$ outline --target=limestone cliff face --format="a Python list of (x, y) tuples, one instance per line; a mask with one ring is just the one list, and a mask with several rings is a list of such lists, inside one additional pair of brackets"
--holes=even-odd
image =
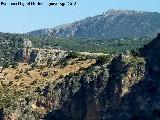
[[(145, 63), (139, 62), (137, 65), (137, 77), (132, 77), (132, 79), (125, 79), (125, 83), (128, 81), (132, 81), (128, 84), (124, 84), (124, 86), (120, 81), (121, 76), (116, 75), (110, 79), (112, 83), (116, 80), (119, 80), (112, 85), (114, 86), (112, 86), (108, 84), (106, 91), (106, 106), (110, 107), (106, 107), (106, 111), (104, 113), (104, 119), (109, 120), (143, 120), (156, 120), (160, 119), (160, 99), (159, 95), (160, 91), (160, 85), (159, 78), (160, 76), (159, 71), (160, 73), (159, 64), (159, 46), (160, 39), (159, 34), (157, 38), (156, 38), (151, 42), (143, 48), (140, 50), (141, 54), (146, 62), (145, 65), (145, 70), (143, 67), (139, 67)], [(121, 94), (123, 93), (123, 89), (127, 87), (126, 94)], [(123, 71), (128, 67), (123, 67), (125, 68), (123, 68), (119, 70)], [(111, 88), (116, 91), (112, 92), (109, 88)], [(118, 76), (118, 79), (114, 78)], [(114, 72), (112, 73), (116, 73), (118, 72)], [(127, 72), (129, 71), (128, 69)]]
[(32, 63), (37, 62), (39, 64), (47, 64), (47, 60), (48, 62), (49, 60), (53, 62), (58, 61), (66, 57), (67, 55), (67, 53), (65, 51), (53, 49), (54, 50), (41, 49), (33, 48), (27, 49), (29, 48), (25, 48), (20, 50), (15, 54), (14, 59), (17, 61), (31, 64)]
[[(142, 80), (144, 75), (144, 67), (145, 63), (143, 58), (137, 57), (130, 55), (123, 54), (114, 58), (113, 59), (107, 66), (106, 64), (99, 66), (95, 66), (90, 69), (89, 74), (86, 73), (85, 75), (80, 77), (79, 79), (75, 78), (72, 78), (64, 81), (66, 85), (64, 87), (60, 86), (59, 87), (60, 91), (62, 92), (61, 97), (63, 99), (61, 105), (62, 105), (58, 111), (53, 110), (47, 117), (46, 119), (53, 120), (87, 120), (93, 120), (114, 119), (119, 119), (114, 117), (117, 117), (114, 115), (119, 108), (123, 99), (130, 91), (132, 87), (133, 86)], [(58, 114), (63, 114), (63, 118), (61, 118), (62, 116), (58, 116)], [(99, 71), (95, 74), (94, 75), (94, 71)], [(97, 70), (95, 69), (98, 68)]]
[[(93, 66), (95, 67), (90, 68), (83, 76), (79, 76), (71, 78), (67, 78), (58, 86), (57, 91), (60, 91), (60, 102), (61, 104), (58, 110), (53, 110), (53, 112), (49, 113), (47, 117), (45, 118), (48, 120), (73, 120), (95, 120), (100, 119), (101, 115), (101, 111), (102, 111), (104, 107), (102, 102), (101, 93), (103, 93), (103, 92), (108, 80), (108, 69), (103, 67)], [(63, 114), (63, 118), (62, 116)]]

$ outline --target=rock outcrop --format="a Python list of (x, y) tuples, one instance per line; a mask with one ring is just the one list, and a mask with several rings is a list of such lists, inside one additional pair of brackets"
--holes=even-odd
[[(59, 116), (57, 116), (57, 110), (56, 112), (54, 111), (48, 115), (47, 119), (52, 120), (56, 119), (59, 120), (64, 120), (62, 119), (71, 120), (102, 120), (106, 119), (106, 120), (110, 119), (110, 120), (114, 119), (116, 112), (119, 108), (122, 100), (130, 91), (132, 87), (133, 86), (137, 83), (140, 82), (143, 77), (144, 73), (144, 64), (142, 64), (143, 58), (135, 58), (138, 61), (135, 61), (134, 65), (132, 65), (125, 60), (129, 60), (134, 59), (134, 57), (133, 56), (121, 55), (112, 60), (112, 61), (106, 69), (106, 65), (101, 66), (98, 70), (95, 70), (96, 66), (91, 69), (99, 72), (97, 74), (93, 74), (94, 72), (91, 74), (87, 74), (81, 77), (79, 82), (79, 80), (78, 79), (74, 80), (73, 78), (68, 81), (69, 82), (74, 81), (72, 80), (77, 81), (72, 83), (74, 85), (77, 83), (78, 87), (78, 92), (77, 90), (74, 94), (73, 90), (76, 88), (73, 86), (66, 86), (65, 90), (60, 90), (62, 91), (65, 97), (67, 95), (69, 98), (62, 102), (62, 106), (58, 112), (63, 113), (64, 117), (65, 118), (59, 118)], [(68, 87), (72, 87), (70, 89), (71, 91), (68, 91)], [(69, 97), (67, 94), (70, 94)], [(116, 119), (118, 119), (118, 115), (117, 117)]]
[(32, 48), (32, 44), (31, 41), (28, 40), (24, 42), (24, 48), (19, 50), (17, 53), (15, 53), (14, 57), (15, 61), (27, 63), (29, 64), (37, 62), (35, 63), (39, 64), (47, 64), (48, 61), (53, 62), (58, 61), (65, 58), (67, 56), (67, 52), (62, 50), (54, 49), (44, 49)]

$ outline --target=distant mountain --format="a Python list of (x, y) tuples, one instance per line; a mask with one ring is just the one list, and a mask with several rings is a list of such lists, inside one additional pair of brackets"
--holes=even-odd
[(103, 14), (92, 17), (89, 17), (85, 19), (69, 24), (67, 24), (55, 27), (56, 28), (44, 29), (38, 30), (27, 33), (27, 34), (36, 35), (48, 35), (52, 36), (71, 37), (104, 37), (109, 39), (116, 38), (135, 37), (141, 37), (148, 36), (156, 34), (160, 31), (160, 13), (154, 12), (135, 11), (131, 10), (110, 10), (108, 11), (103, 13)]

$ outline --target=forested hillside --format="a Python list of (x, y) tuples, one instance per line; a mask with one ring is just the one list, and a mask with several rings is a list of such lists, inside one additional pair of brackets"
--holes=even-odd
[(48, 35), (39, 36), (23, 35), (19, 34), (1, 33), (0, 34), (0, 58), (1, 58), (0, 62), (0, 66), (4, 66), (7, 67), (10, 65), (15, 64), (15, 62), (13, 59), (14, 55), (18, 52), (18, 50), (23, 48), (24, 47), (23, 44), (24, 40), (27, 39), (31, 41), (33, 45), (34, 48), (39, 48), (44, 49), (42, 48), (50, 49), (54, 49), (52, 48), (59, 49), (68, 51), (81, 52), (93, 52), (100, 53), (98, 52), (110, 54), (115, 54), (124, 52), (128, 50), (135, 50), (141, 47), (149, 42), (152, 38), (149, 37), (145, 38), (130, 38), (116, 39), (88, 38), (70, 38), (56, 37), (46, 36)]
[(42, 35), (44, 36), (25, 36), (26, 38), (31, 40), (33, 44), (34, 47), (44, 48), (48, 48), (50, 47), (54, 48), (58, 48), (69, 51), (84, 52), (96, 52), (109, 53), (111, 54), (124, 52), (127, 50), (134, 50), (141, 47), (145, 44), (146, 44), (152, 39), (151, 37), (141, 38), (131, 38), (115, 39), (111, 39), (93, 38), (72, 38), (54, 37), (48, 36)]
[(4, 33), (0, 33), (0, 66), (4, 66), (6, 67), (10, 65), (8, 64), (12, 64), (14, 62), (13, 59), (15, 53), (20, 49), (22, 49), (23, 45), (23, 38), (19, 36), (21, 35), (16, 34)]

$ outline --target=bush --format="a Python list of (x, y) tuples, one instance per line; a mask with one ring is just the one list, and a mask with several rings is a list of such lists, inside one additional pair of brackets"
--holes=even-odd
[(68, 73), (70, 74), (65, 76), (68, 78), (70, 78), (74, 77), (74, 73), (70, 72), (72, 73)]
[(75, 76), (79, 76), (81, 74), (78, 72), (74, 73), (72, 72), (70, 73), (68, 74), (70, 75), (66, 75), (66, 77), (71, 78), (73, 78)]
[(33, 68), (37, 67), (37, 63), (33, 63), (31, 66), (31, 68)]
[(9, 84), (10, 87), (13, 83), (13, 81), (10, 81)]
[(61, 68), (63, 68), (67, 66), (68, 65), (69, 65), (68, 61), (66, 60), (61, 61), (59, 63)]
[(3, 68), (8, 68), (9, 67), (9, 63), (7, 61), (3, 66)]
[(108, 61), (109, 61), (109, 56), (101, 55), (103, 56), (98, 56), (96, 63), (99, 64), (104, 63)]
[(39, 65), (38, 69), (39, 69), (43, 70), (45, 67), (46, 66), (40, 65)]
[(78, 71), (83, 71), (87, 69), (85, 67), (81, 67)]
[(15, 76), (15, 79), (19, 79), (21, 77), (19, 76)]
[(63, 65), (64, 67), (68, 65), (68, 63), (69, 62), (65, 61), (62, 63), (62, 67)]
[(60, 78), (64, 78), (64, 75), (60, 75), (59, 79)]
[(80, 53), (74, 52), (69, 52), (67, 57), (66, 58), (68, 59), (73, 58), (71, 59), (78, 58), (79, 54)]
[(74, 76), (79, 76), (80, 74), (81, 73), (78, 72), (74, 73)]
[(46, 77), (50, 74), (47, 72), (42, 72), (42, 76), (44, 77)]
[(13, 62), (12, 64), (12, 68), (16, 69), (18, 67), (18, 63), (17, 62)]
[(52, 63), (52, 59), (50, 57), (47, 61), (47, 66), (51, 67)]

